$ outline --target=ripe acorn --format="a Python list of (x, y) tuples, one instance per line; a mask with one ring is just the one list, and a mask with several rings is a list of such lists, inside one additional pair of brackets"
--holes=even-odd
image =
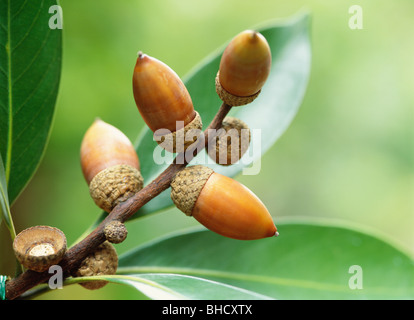
[(258, 96), (270, 72), (271, 64), (271, 54), (269, 45), (263, 35), (255, 31), (247, 30), (242, 32), (232, 39), (225, 49), (221, 58), (219, 70), (216, 79), (216, 90), (221, 99), (230, 106), (238, 106), (250, 103)]
[(250, 130), (247, 124), (238, 118), (227, 116), (222, 122), (222, 126), (217, 132), (217, 136), (209, 142), (207, 149), (208, 155), (217, 163), (224, 166), (232, 165), (238, 161), (248, 149), (251, 138)]
[[(117, 253), (115, 249), (112, 244), (105, 240), (96, 250), (90, 254), (83, 260), (78, 268), (72, 272), (72, 277), (86, 277), (104, 275), (112, 275), (116, 273), (118, 265), (118, 258)], [(82, 286), (87, 289), (92, 290), (98, 289), (104, 286), (109, 282), (102, 280), (100, 281), (91, 281), (79, 283)]]
[(59, 263), (66, 251), (67, 246), (66, 242), (66, 238), (63, 232), (57, 228), (46, 226), (34, 226), (21, 231), (16, 237), (13, 242), (13, 249), (18, 260), (25, 268), (38, 272), (42, 272), (48, 270), (50, 266)]
[(142, 189), (143, 185), (143, 179), (140, 173), (140, 165), (138, 157), (132, 144), (128, 138), (117, 128), (97, 118), (86, 132), (82, 141), (80, 154), (82, 171), (86, 181), (89, 186), (90, 194), (96, 204), (102, 209), (109, 213), (119, 203), (126, 200)]
[(133, 74), (133, 92), (135, 101), (139, 111), (143, 119), (148, 126), (154, 133), (155, 140), (166, 150), (172, 152), (183, 152), (185, 149), (196, 141), (202, 127), (202, 122), (198, 113), (194, 109), (190, 95), (184, 84), (175, 72), (168, 66), (162, 62), (141, 52), (139, 52)]
[(227, 237), (242, 240), (251, 240), (274, 236), (278, 235), (276, 227), (269, 212), (259, 198), (252, 193), (249, 189), (235, 180), (220, 174), (216, 173), (210, 168), (200, 165), (196, 165), (187, 167), (176, 174), (171, 184), (171, 197), (176, 206), (188, 216), (192, 216), (199, 222), (210, 230)]

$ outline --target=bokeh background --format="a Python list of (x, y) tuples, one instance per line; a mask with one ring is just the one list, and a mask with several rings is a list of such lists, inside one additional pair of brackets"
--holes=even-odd
[[(316, 0), (303, 1), (261, 0), (256, 1), (238, 0), (179, 0), (125, 1), (61, 0), (64, 18), (64, 41), (62, 77), (55, 118), (48, 146), (39, 169), (12, 209), (17, 233), (28, 226), (43, 224), (58, 227), (65, 232), (69, 243), (73, 243), (100, 213), (90, 198), (79, 166), (79, 148), (84, 133), (97, 116), (118, 127), (134, 142), (143, 125), (132, 96), (131, 78), (137, 52), (141, 50), (167, 63), (182, 77), (202, 59), (241, 31), (277, 19), (285, 19), (306, 9), (312, 13), (312, 71), (307, 92), (298, 114), (290, 127), (272, 149), (263, 156), (260, 175), (236, 177), (260, 197), (276, 219), (311, 217), (339, 220), (378, 231), (414, 255), (414, 172), (413, 168), (414, 44), (414, 2), (410, 0), (382, 0), (338, 1)], [(135, 234), (131, 238), (135, 245), (172, 231), (196, 224), (174, 208), (151, 217), (132, 222)], [(143, 298), (136, 291), (116, 284), (92, 293), (76, 285), (41, 296), (50, 299), (132, 299)], [(3, 223), (0, 227), (0, 247), (2, 258), (0, 264), (0, 274), (13, 274), (13, 253), (6, 229)], [(348, 27), (349, 9), (355, 3), (363, 8), (363, 30), (352, 30)]]

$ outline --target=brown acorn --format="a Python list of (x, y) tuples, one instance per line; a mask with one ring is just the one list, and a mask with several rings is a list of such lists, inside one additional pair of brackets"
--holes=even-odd
[(126, 200), (142, 189), (143, 185), (143, 179), (140, 173), (140, 165), (138, 157), (132, 144), (128, 138), (117, 128), (97, 118), (86, 132), (82, 141), (80, 154), (82, 171), (86, 181), (88, 183), (91, 196), (97, 205), (108, 213), (119, 203)]
[[(78, 268), (72, 272), (72, 277), (86, 277), (104, 275), (113, 275), (116, 273), (118, 265), (118, 258), (117, 253), (114, 247), (108, 241), (104, 241), (96, 250), (90, 254), (83, 260)], [(91, 290), (100, 289), (109, 282), (102, 280), (94, 281), (78, 283), (85, 288)]]
[(13, 241), (13, 249), (18, 260), (25, 268), (38, 272), (42, 272), (48, 270), (50, 266), (58, 264), (63, 257), (67, 249), (66, 238), (63, 232), (57, 228), (46, 226), (34, 226), (20, 232)]
[(221, 58), (219, 70), (216, 79), (216, 90), (222, 100), (232, 106), (237, 106), (246, 104), (252, 102), (259, 94), (261, 89), (269, 75), (271, 66), (271, 55), (270, 48), (264, 36), (257, 32), (251, 30), (247, 30), (242, 32), (232, 39), (225, 49)]
[[(171, 152), (181, 152), (196, 141), (196, 137), (188, 137), (187, 132), (190, 130), (196, 130), (200, 131), (202, 127), (202, 122), (198, 113), (194, 109), (192, 101), (187, 89), (184, 84), (178, 76), (169, 66), (155, 58), (149, 56), (140, 52), (137, 59), (133, 75), (133, 92), (135, 101), (139, 111), (143, 119), (148, 126), (154, 133), (156, 140), (162, 147)], [(184, 145), (177, 145), (177, 141), (184, 141)], [(180, 135), (179, 139), (176, 135)]]
[(208, 155), (218, 164), (225, 166), (231, 165), (237, 162), (247, 150), (249, 146), (251, 138), (250, 130), (247, 124), (238, 118), (228, 116), (223, 120), (221, 128), (217, 132), (217, 136), (209, 142), (207, 149)]
[(177, 173), (171, 185), (171, 197), (176, 206), (188, 216), (192, 216), (199, 222), (210, 230), (227, 237), (242, 240), (251, 240), (274, 236), (278, 235), (276, 227), (269, 212), (259, 198), (255, 195), (246, 187), (235, 180), (220, 174), (216, 173), (210, 168), (200, 165), (190, 166)]

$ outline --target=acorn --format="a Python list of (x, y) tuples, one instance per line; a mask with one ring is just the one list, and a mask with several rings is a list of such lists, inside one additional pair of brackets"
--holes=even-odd
[(259, 198), (255, 195), (245, 186), (233, 179), (215, 172), (210, 168), (200, 165), (195, 165), (187, 167), (176, 174), (171, 184), (171, 197), (176, 207), (189, 216), (193, 216), (196, 220), (210, 230), (217, 233), (230, 238), (244, 240), (252, 240), (275, 236), (279, 235), (269, 212)]
[(271, 53), (269, 45), (264, 36), (257, 31), (247, 30), (242, 32), (232, 39), (223, 52), (220, 63), (219, 71), (216, 78), (216, 90), (220, 98), (229, 105), (234, 106), (238, 106), (248, 104), (257, 98), (270, 72), (271, 64)]
[(227, 116), (222, 122), (222, 126), (217, 132), (217, 136), (210, 141), (207, 147), (208, 156), (218, 164), (225, 166), (231, 165), (239, 161), (248, 148), (251, 140), (251, 135), (250, 130), (247, 124), (238, 118)]
[(13, 242), (13, 250), (18, 261), (26, 268), (38, 272), (42, 272), (48, 270), (50, 266), (58, 264), (65, 254), (67, 247), (66, 237), (62, 231), (56, 228), (48, 226), (34, 226), (20, 232), (15, 238)]
[(104, 234), (106, 239), (111, 243), (117, 244), (122, 242), (126, 239), (128, 232), (124, 224), (119, 221), (114, 220), (105, 225), (104, 230)]
[(89, 188), (90, 194), (97, 206), (109, 213), (119, 203), (125, 201), (143, 188), (143, 180), (140, 170), (140, 165), (137, 153), (129, 139), (117, 128), (97, 118), (86, 132), (82, 141), (80, 153), (82, 171)]
[[(117, 253), (115, 249), (112, 244), (107, 241), (105, 241), (93, 252), (84, 259), (76, 270), (72, 271), (72, 277), (85, 277), (105, 275), (113, 275), (116, 273), (118, 265), (118, 258)], [(87, 289), (92, 290), (99, 289), (105, 286), (108, 282), (104, 280), (100, 280), (96, 281), (91, 281), (78, 283), (82, 286)]]
[(143, 119), (148, 126), (154, 133), (154, 138), (161, 147), (170, 152), (182, 152), (196, 141), (201, 132), (202, 126), (202, 121), (200, 116), (194, 108), (189, 92), (180, 78), (169, 66), (155, 58), (139, 52), (133, 74), (133, 92), (135, 101), (139, 111)]

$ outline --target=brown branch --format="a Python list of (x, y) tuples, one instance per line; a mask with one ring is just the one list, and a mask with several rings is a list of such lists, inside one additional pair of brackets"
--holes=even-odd
[[(64, 272), (64, 277), (70, 276), (71, 271), (77, 267), (85, 257), (106, 240), (103, 231), (106, 224), (113, 220), (124, 222), (137, 212), (141, 207), (167, 189), (168, 189), (176, 173), (185, 168), (190, 161), (203, 149), (214, 136), (209, 136), (210, 129), (220, 129), (223, 120), (232, 107), (223, 103), (215, 117), (196, 144), (192, 146), (184, 153), (178, 154), (172, 163), (155, 179), (140, 191), (126, 201), (117, 205), (105, 219), (86, 237), (68, 250), (59, 264)], [(16, 299), (28, 290), (39, 284), (47, 281), (52, 276), (47, 271), (40, 273), (28, 270), (16, 278), (9, 280), (6, 284), (6, 299), (11, 300)]]

